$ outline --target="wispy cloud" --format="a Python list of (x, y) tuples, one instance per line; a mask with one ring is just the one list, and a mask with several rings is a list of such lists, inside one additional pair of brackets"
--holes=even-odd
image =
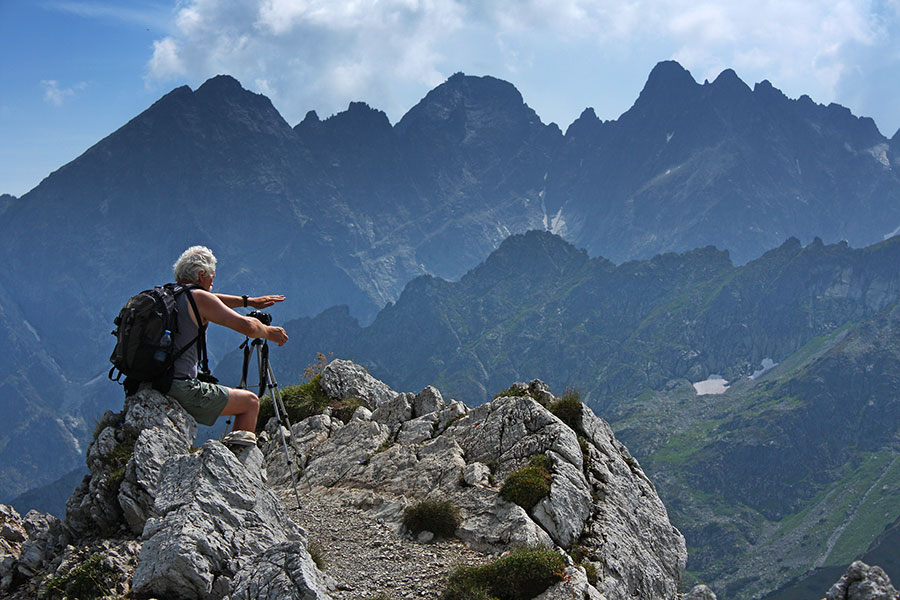
[(676, 58), (702, 81), (731, 66), (750, 83), (766, 77), (786, 89), (830, 102), (850, 73), (867, 69), (867, 56), (898, 55), (893, 33), (900, 15), (900, 0), (839, 0), (833, 3), (808, 0), (628, 0), (500, 0), (485, 3), (473, 0), (246, 0), (183, 0), (179, 5), (171, 35), (156, 42), (146, 77), (149, 85), (185, 78), (198, 82), (219, 72), (228, 72), (247, 84), (263, 88), (290, 119), (310, 108), (336, 111), (354, 99), (366, 99), (396, 116), (409, 107), (408, 89), (416, 88), (416, 97), (457, 70), (507, 76), (547, 67), (547, 54), (560, 46), (578, 51), (587, 70), (612, 56), (651, 49), (659, 59)]
[(44, 98), (45, 102), (58, 107), (63, 106), (66, 101), (74, 96), (88, 87), (87, 82), (80, 82), (70, 87), (61, 88), (57, 80), (42, 80), (41, 84), (44, 89)]
[(134, 0), (128, 3), (95, 1), (82, 1), (48, 0), (43, 3), (44, 7), (48, 9), (94, 19), (107, 19), (130, 23), (146, 27), (167, 30), (171, 20), (172, 11), (171, 2), (150, 2)]

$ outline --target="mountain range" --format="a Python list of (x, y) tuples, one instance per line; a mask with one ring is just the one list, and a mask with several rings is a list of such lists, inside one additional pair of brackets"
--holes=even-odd
[[(0, 502), (52, 481), (76, 468), (97, 416), (120, 402), (118, 388), (105, 381), (113, 318), (129, 295), (171, 279), (170, 265), (185, 247), (199, 243), (211, 246), (221, 260), (216, 290), (237, 293), (285, 293), (289, 300), (272, 312), (278, 321), (317, 337), (318, 345), (293, 334), (294, 369), (311, 361), (327, 340), (374, 355), (377, 339), (399, 352), (393, 372), (412, 379), (425, 359), (434, 382), (472, 404), (488, 399), (502, 382), (521, 377), (578, 385), (595, 408), (618, 416), (627, 399), (669, 392), (669, 381), (696, 382), (716, 373), (731, 381), (760, 369), (765, 358), (782, 364), (806, 344), (887, 310), (897, 288), (888, 263), (893, 242), (874, 246), (900, 229), (899, 134), (889, 139), (867, 118), (856, 117), (843, 107), (788, 98), (766, 81), (749, 88), (731, 70), (701, 84), (672, 61), (656, 65), (634, 106), (615, 121), (600, 121), (590, 108), (565, 129), (543, 123), (510, 82), (458, 73), (430, 92), (397, 123), (361, 101), (324, 120), (313, 111), (292, 128), (266, 97), (247, 91), (230, 76), (214, 77), (195, 90), (179, 87), (20, 198), (0, 195), (0, 314), (2, 425), (0, 432)], [(215, 360), (241, 340), (218, 331), (209, 342)], [(501, 280), (505, 270), (521, 260), (520, 251), (535, 262), (530, 275)], [(819, 251), (845, 260), (818, 272)], [(515, 236), (534, 229), (555, 233), (575, 246), (533, 234)], [(586, 327), (597, 318), (608, 328), (594, 336)], [(554, 327), (570, 327), (564, 340), (546, 334)], [(509, 331), (488, 326), (499, 313)], [(664, 317), (669, 313), (698, 322), (686, 325)], [(650, 429), (628, 433), (636, 440), (652, 437)], [(512, 332), (523, 338), (515, 352), (508, 343)], [(583, 295), (575, 305), (563, 284)], [(650, 461), (657, 448), (638, 443)], [(477, 287), (490, 280), (492, 297)]]

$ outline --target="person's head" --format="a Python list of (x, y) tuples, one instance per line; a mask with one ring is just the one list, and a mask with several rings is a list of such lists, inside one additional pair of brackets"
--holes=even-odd
[(176, 282), (183, 284), (197, 284), (204, 285), (205, 282), (201, 282), (201, 277), (209, 277), (209, 287), (212, 287), (212, 280), (215, 276), (217, 259), (209, 248), (202, 246), (192, 246), (183, 252), (174, 265), (174, 275)]

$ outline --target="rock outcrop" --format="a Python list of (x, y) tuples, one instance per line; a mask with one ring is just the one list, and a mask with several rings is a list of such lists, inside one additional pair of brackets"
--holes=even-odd
[[(390, 392), (370, 381), (364, 386), (322, 386), (335, 401), (353, 395), (364, 403), (346, 424), (326, 414), (308, 418), (292, 426), (292, 450), (303, 469), (299, 484), (305, 494), (323, 502), (355, 498), (358, 505), (370, 507), (374, 516), (401, 528), (404, 508), (427, 498), (449, 500), (459, 508), (461, 519), (455, 534), (468, 545), (495, 554), (517, 545), (538, 545), (577, 553), (597, 571), (597, 584), (581, 586), (575, 597), (670, 599), (675, 597), (687, 557), (683, 536), (669, 523), (665, 508), (639, 464), (615, 438), (609, 426), (579, 402), (575, 422), (566, 424), (546, 408), (557, 400), (541, 382), (511, 387), (510, 393), (472, 410), (457, 401), (447, 401), (431, 386), (416, 395)], [(528, 510), (501, 497), (500, 490), (509, 476), (536, 455), (547, 455), (551, 465), (549, 494)], [(284, 451), (278, 439), (263, 447), (270, 481), (289, 483)], [(359, 366), (334, 360), (326, 369), (334, 381), (360, 380)], [(565, 586), (576, 586), (577, 577), (571, 577)]]
[(860, 561), (853, 562), (839, 582), (834, 584), (826, 595), (824, 600), (900, 600), (900, 593), (894, 588), (885, 572), (879, 566), (870, 566)]
[(104, 415), (86, 455), (90, 472), (69, 500), (65, 522), (33, 511), (22, 520), (12, 509), (0, 508), (0, 593), (13, 598), (30, 598), (46, 594), (73, 597), (88, 593), (95, 597), (133, 593), (143, 597), (173, 597), (203, 600), (248, 597), (328, 599), (329, 579), (317, 569), (306, 547), (306, 536), (265, 482), (261, 451), (254, 446), (236, 454), (214, 439), (198, 449), (191, 447), (198, 428), (194, 420), (176, 402), (148, 388), (126, 398), (124, 412)]
[[(175, 597), (194, 600), (323, 600), (365, 597), (370, 565), (377, 557), (379, 581), (398, 582), (420, 596), (424, 577), (429, 578), (427, 595), (436, 595), (450, 557), (471, 566), (481, 564), (516, 546), (544, 546), (565, 555), (565, 577), (535, 597), (539, 600), (716, 600), (712, 589), (700, 584), (686, 594), (677, 593), (686, 561), (685, 539), (672, 525), (651, 481), (605, 422), (573, 397), (556, 398), (543, 382), (518, 383), (492, 401), (472, 409), (429, 386), (418, 393), (397, 393), (350, 361), (332, 361), (323, 372), (323, 390), (334, 400), (357, 399), (361, 404), (345, 424), (328, 410), (295, 423), (289, 432), (272, 419), (260, 435), (262, 445), (230, 450), (214, 439), (195, 449), (196, 423), (175, 402), (147, 388), (126, 399), (124, 412), (104, 415), (87, 455), (90, 473), (69, 500), (66, 521), (33, 511), (24, 517), (0, 504), (0, 595), (10, 599), (69, 597)], [(882, 569), (855, 562), (825, 600), (898, 600), (898, 595)], [(407, 509), (425, 499), (449, 501), (459, 513), (452, 541), (425, 529), (413, 535), (404, 526)], [(325, 518), (329, 540), (339, 540), (353, 563), (338, 568), (339, 580), (321, 572), (311, 554), (303, 519), (312, 518), (320, 535)], [(532, 502), (523, 501), (506, 492), (508, 483), (540, 466), (536, 479), (547, 486)], [(282, 432), (289, 441), (288, 450), (298, 467), (301, 506), (292, 514), (277, 497), (293, 498)], [(395, 580), (388, 573), (413, 556), (421, 562)], [(406, 549), (393, 554), (394, 539), (402, 539)]]

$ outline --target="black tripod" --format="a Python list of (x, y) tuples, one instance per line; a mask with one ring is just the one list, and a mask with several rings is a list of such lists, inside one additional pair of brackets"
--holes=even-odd
[[(249, 337), (239, 346), (244, 350), (241, 380), (238, 389), (248, 389), (246, 382), (251, 356), (251, 347), (255, 347), (259, 374), (259, 387), (258, 396), (261, 400), (268, 389), (272, 389), (272, 402), (290, 474), (298, 510), (301, 506), (298, 490), (291, 457), (284, 432), (285, 423), (291, 435), (291, 445), (297, 455), (301, 455), (294, 445), (292, 428), (274, 372), (269, 361), (268, 354), (269, 349), (267, 340), (256, 338), (251, 341)], [(265, 320), (255, 313), (263, 314), (271, 323), (271, 316), (260, 311), (253, 311), (250, 315), (268, 324)]]

